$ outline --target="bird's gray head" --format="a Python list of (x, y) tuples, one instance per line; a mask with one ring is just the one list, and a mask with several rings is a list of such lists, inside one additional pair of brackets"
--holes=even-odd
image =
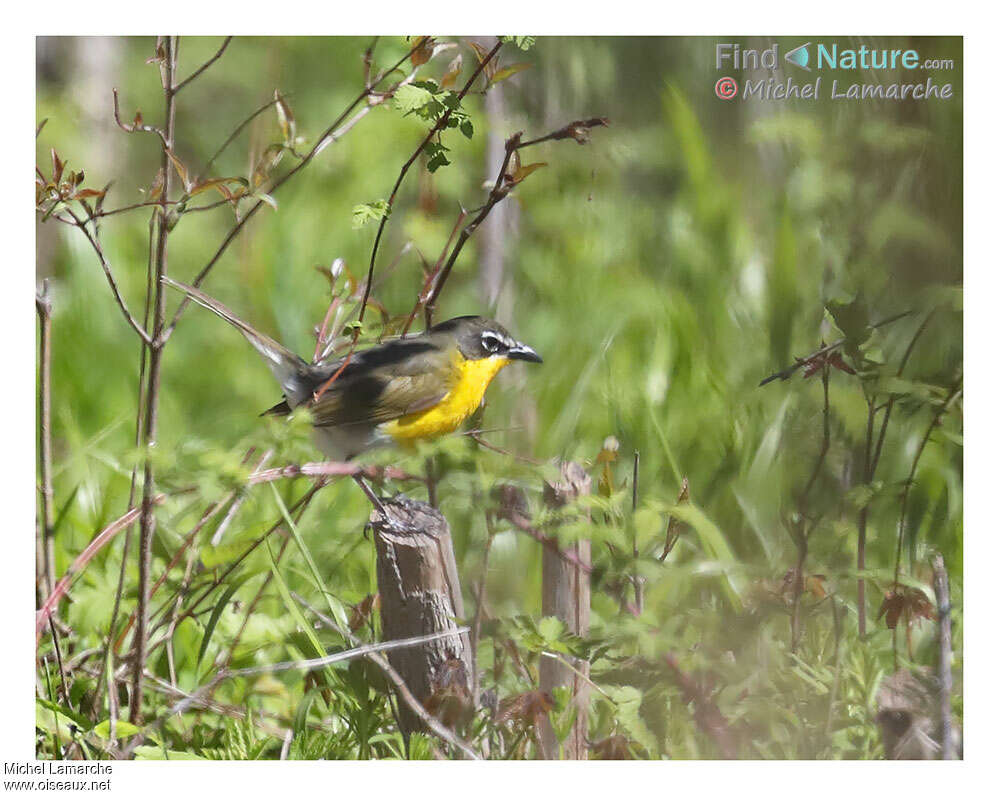
[(543, 359), (532, 347), (517, 340), (497, 321), (479, 316), (461, 316), (443, 322), (431, 328), (430, 334), (453, 337), (463, 355), (468, 359), (473, 360), (496, 356), (517, 360), (540, 363)]

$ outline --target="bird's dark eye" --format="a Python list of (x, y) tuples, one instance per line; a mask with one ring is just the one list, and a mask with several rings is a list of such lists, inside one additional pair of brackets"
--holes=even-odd
[(490, 354), (496, 353), (502, 347), (502, 340), (496, 335), (491, 332), (484, 332), (481, 337), (482, 346), (485, 351)]

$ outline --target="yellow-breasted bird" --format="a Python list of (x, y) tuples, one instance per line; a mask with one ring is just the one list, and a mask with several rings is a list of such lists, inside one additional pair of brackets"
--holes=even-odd
[(446, 434), (458, 428), (480, 405), (489, 383), (503, 367), (515, 360), (541, 363), (542, 359), (533, 348), (514, 339), (499, 322), (477, 316), (460, 316), (443, 322), (418, 335), (398, 339), (353, 353), (345, 367), (343, 358), (311, 364), (277, 342), (252, 328), (219, 302), (194, 288), (163, 276), (163, 282), (183, 292), (236, 327), (262, 356), (283, 390), (285, 399), (264, 414), (283, 415), (304, 404), (311, 410), (318, 448), (334, 459), (347, 460), (370, 448), (394, 442), (405, 444)]

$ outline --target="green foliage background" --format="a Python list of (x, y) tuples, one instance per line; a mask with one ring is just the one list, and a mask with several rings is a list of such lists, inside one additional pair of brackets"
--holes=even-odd
[[(610, 491), (595, 501), (592, 533), (596, 563), (591, 641), (592, 676), (607, 694), (594, 697), (590, 737), (627, 736), (637, 757), (713, 757), (719, 755), (662, 659), (671, 650), (730, 721), (740, 756), (852, 758), (882, 755), (874, 718), (878, 683), (893, 668), (893, 632), (875, 617), (892, 578), (901, 489), (934, 411), (962, 376), (962, 45), (959, 39), (878, 40), (876, 47), (913, 46), (923, 57), (954, 58), (956, 70), (932, 75), (955, 86), (956, 99), (924, 102), (724, 102), (714, 97), (714, 39), (541, 38), (527, 52), (506, 44), (501, 63), (532, 66), (501, 83), (503, 112), (488, 114), (478, 93), (465, 101), (475, 134), (446, 133), (450, 165), (429, 174), (422, 159), (404, 184), (382, 241), (375, 298), (394, 316), (408, 313), (424, 278), (418, 254), (435, 261), (462, 206), (476, 209), (485, 197), (487, 135), (536, 137), (581, 117), (608, 116), (587, 145), (555, 141), (524, 151), (524, 162), (545, 161), (505, 202), (517, 215), (504, 240), (509, 326), (545, 356), (543, 366), (509, 368), (490, 390), (482, 424), (491, 443), (542, 460), (575, 458), (594, 468), (606, 436), (620, 441)], [(354, 206), (383, 199), (428, 124), (385, 103), (276, 193), (277, 210), (261, 209), (203, 286), (241, 316), (307, 357), (329, 300), (329, 282), (314, 269), (339, 257), (362, 278), (377, 224), (352, 229)], [(97, 531), (126, 510), (132, 464), (138, 345), (115, 306), (94, 255), (77, 230), (49, 221), (39, 226), (39, 276), (52, 279), (56, 573), (61, 574)], [(160, 510), (153, 576), (158, 577), (208, 504), (240, 480), (247, 448), (278, 445), (277, 463), (319, 459), (303, 429), (256, 418), (279, 395), (269, 373), (237, 332), (197, 307), (187, 312), (166, 352), (160, 421), (160, 488), (174, 493)], [(225, 681), (214, 694), (243, 718), (196, 710), (171, 720), (141, 748), (146, 756), (277, 757), (285, 726), (296, 729), (292, 757), (386, 757), (407, 755), (376, 673), (356, 663), (331, 673), (328, 692), (296, 673)], [(111, 116), (111, 87), (118, 87), (126, 120), (137, 107), (155, 124), (163, 104), (150, 39), (117, 40), (113, 67), (101, 77), (82, 68), (82, 43), (66, 39), (39, 42), (37, 163), (48, 174), (50, 146), (95, 188), (114, 180), (106, 207), (141, 201), (159, 166), (157, 139), (118, 131)], [(176, 154), (196, 172), (237, 124), (279, 89), (293, 109), (305, 150), (358, 91), (366, 40), (319, 38), (237, 38), (219, 62), (180, 95)], [(496, 649), (510, 637), (534, 673), (540, 650), (580, 643), (540, 620), (540, 547), (498, 520), (485, 580), (489, 615), (479, 653), (484, 686), (502, 699), (533, 688)], [(548, 466), (533, 467), (457, 436), (411, 454), (389, 451), (370, 458), (419, 472), (427, 455), (437, 456), (440, 506), (452, 527), (467, 606), (473, 606), (489, 529), (482, 507), (495, 484), (523, 485), (536, 512)], [(905, 582), (929, 589), (928, 554), (944, 553), (954, 598), (956, 672), (961, 672), (962, 428), (959, 402), (945, 413), (920, 459), (902, 528)], [(356, 603), (375, 590), (373, 546), (362, 534), (369, 506), (350, 480), (326, 486), (297, 524), (335, 605)], [(789, 607), (778, 586), (798, 554), (789, 531), (822, 442), (822, 374), (757, 387), (760, 379), (845, 334), (869, 379), (831, 369), (829, 380), (831, 443), (805, 510), (815, 523), (805, 572), (825, 577), (820, 595), (805, 592), (801, 648), (790, 653)], [(233, 574), (234, 591), (208, 630), (221, 587), (172, 636), (172, 660), (157, 646), (148, 668), (186, 693), (210, 679), (213, 660), (227, 652), (271, 566), (263, 547)], [(65, 658), (105, 646), (125, 535), (90, 563), (62, 607)], [(229, 665), (248, 667), (312, 654), (272, 579), (249, 617)], [(222, 547), (210, 546), (215, 520), (198, 537), (192, 584), (207, 583), (280, 516), (273, 489), (252, 488)], [(130, 307), (139, 313), (145, 282), (149, 216), (141, 211), (105, 219), (102, 240)], [(231, 209), (185, 214), (170, 239), (170, 275), (190, 282), (232, 225)], [(437, 317), (488, 312), (477, 280), (485, 239), (481, 229), (466, 247), (443, 294)], [(70, 704), (87, 717), (76, 716), (91, 754), (104, 754), (97, 723), (107, 719), (107, 687), (93, 680), (97, 656), (71, 673)], [(253, 157), (282, 135), (269, 110), (224, 152), (216, 174), (247, 176)], [(880, 404), (897, 400), (875, 481), (862, 484), (869, 398)], [(869, 636), (857, 637), (855, 552), (858, 510), (868, 508)], [(319, 607), (326, 605), (294, 543), (278, 567), (289, 588)], [(900, 665), (935, 665), (935, 624), (914, 621), (911, 659), (899, 627)], [(683, 477), (693, 501), (679, 543), (663, 564), (657, 561)], [(640, 617), (622, 608), (636, 535), (646, 603)], [(220, 41), (194, 38), (180, 42), (181, 76), (208, 58)], [(40, 707), (39, 755), (54, 755), (59, 711)], [(386, 66), (412, 44), (387, 37), (375, 48), (375, 64)], [(890, 382), (915, 331), (935, 309), (901, 377)], [(632, 452), (642, 454), (638, 510), (630, 511)], [(49, 635), (39, 648), (41, 680), (56, 677)], [(153, 602), (159, 609), (185, 578), (183, 560)], [(169, 688), (149, 689), (149, 718), (168, 710)], [(826, 310), (838, 301), (859, 314), (859, 331)], [(136, 565), (127, 565), (124, 615), (135, 607)], [(283, 480), (276, 491), (289, 506), (309, 484)], [(421, 74), (439, 80), (456, 49), (427, 63)], [(923, 72), (903, 76), (861, 73), (850, 80), (925, 79)], [(866, 325), (908, 310), (911, 314), (867, 336)], [(510, 730), (507, 752), (534, 755)], [(430, 739), (416, 739), (409, 756), (429, 755)], [(343, 645), (335, 634), (317, 630), (330, 650)], [(465, 81), (475, 56), (462, 44)]]

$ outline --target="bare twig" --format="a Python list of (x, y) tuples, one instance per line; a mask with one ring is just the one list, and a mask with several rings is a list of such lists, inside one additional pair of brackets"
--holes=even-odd
[(513, 183), (507, 180), (507, 170), (514, 152), (519, 148), (522, 132), (517, 132), (507, 139), (505, 146), (505, 154), (496, 179), (484, 205), (480, 209), (475, 218), (463, 228), (446, 262), (434, 284), (429, 296), (424, 303), (425, 320), (429, 329), (437, 301), (454, 265), (464, 245), (496, 204), (504, 198), (513, 187)]
[(375, 481), (389, 480), (416, 481), (424, 481), (423, 477), (411, 474), (393, 466), (360, 465), (344, 462), (328, 461), (319, 463), (307, 463), (299, 465), (291, 465), (259, 471), (251, 475), (246, 482), (251, 485), (269, 482), (285, 478), (306, 477), (324, 477), (337, 476), (362, 477)]
[(809, 538), (815, 526), (814, 521), (809, 527), (806, 516), (807, 498), (821, 471), (829, 450), (831, 437), (830, 420), (829, 387), (830, 366), (826, 362), (822, 368), (823, 402), (823, 440), (809, 479), (798, 500), (797, 518), (792, 522), (792, 537), (798, 549), (798, 554), (793, 574), (791, 625), (791, 651), (795, 652), (801, 636), (800, 612), (801, 600), (804, 590), (804, 571), (808, 553)]
[[(220, 523), (212, 537), (211, 542), (212, 546), (218, 546), (232, 521), (245, 501), (247, 496), (245, 492), (241, 494), (236, 495), (230, 507)], [(273, 455), (273, 450), (267, 450), (258, 462), (253, 472), (258, 473)]]
[[(391, 67), (379, 73), (371, 83), (367, 84), (357, 96), (326, 130), (311, 150), (291, 169), (274, 182), (269, 191), (272, 194), (310, 163), (313, 158), (335, 138), (330, 138), (344, 122), (359, 103), (370, 95), (373, 89), (407, 60), (420, 45), (418, 43)], [(258, 200), (250, 209), (230, 230), (206, 265), (202, 268), (190, 284), (198, 288), (245, 225), (256, 213), (266, 201)], [(180, 318), (190, 302), (190, 296), (185, 296), (181, 301), (170, 322), (162, 332), (160, 343), (164, 343), (172, 334)]]
[[(761, 381), (758, 386), (763, 386), (775, 380), (787, 380), (799, 369), (820, 358), (843, 345), (848, 339), (844, 337), (820, 348), (805, 358), (797, 359), (795, 363), (782, 371), (775, 372)], [(877, 329), (894, 322), (909, 315), (912, 311), (905, 311), (870, 325), (870, 329)]]
[[(220, 573), (194, 601), (177, 620), (181, 622), (186, 618), (193, 616), (199, 607), (221, 584), (225, 583), (230, 575), (267, 539), (275, 532), (284, 525), (284, 518), (280, 517), (273, 525), (244, 550), (224, 571)], [(299, 511), (296, 521), (298, 520), (316, 494), (324, 487), (327, 481), (321, 480), (314, 485), (297, 501), (289, 507), (289, 513)], [(151, 650), (162, 643), (162, 639), (151, 646)]]
[[(472, 747), (462, 740), (427, 711), (425, 707), (417, 700), (406, 685), (402, 677), (377, 649), (364, 653), (383, 671), (392, 683), (399, 695), (411, 710), (422, 720), (429, 730), (446, 742), (461, 750), (467, 759), (481, 759)], [(325, 616), (295, 594), (296, 599), (318, 617), (325, 624), (348, 638), (352, 643), (357, 644), (358, 640), (349, 631), (342, 629), (330, 618)], [(457, 628), (446, 632), (451, 635), (467, 632), (468, 628)], [(398, 640), (384, 643), (397, 644), (405, 640)], [(431, 639), (424, 637), (424, 642)], [(382, 645), (369, 645), (373, 647)]]
[[(470, 437), (477, 445), (486, 449), (502, 455), (508, 456), (522, 462), (536, 466), (542, 464), (541, 461), (528, 456), (507, 450), (488, 441), (482, 438), (482, 434), (487, 433), (487, 431), (482, 429), (471, 429), (461, 433), (462, 435)], [(491, 429), (488, 431), (511, 430), (513, 429)]]
[(161, 129), (155, 126), (144, 124), (140, 114), (136, 114), (135, 121), (131, 124), (126, 124), (121, 121), (120, 114), (118, 90), (114, 87), (113, 92), (113, 114), (115, 122), (119, 128), (128, 133), (143, 132), (152, 133), (158, 135), (167, 150), (170, 148), (166, 133)]
[(898, 587), (901, 568), (901, 558), (905, 525), (905, 519), (909, 495), (921, 457), (933, 431), (939, 424), (941, 418), (950, 408), (962, 393), (961, 383), (957, 382), (951, 390), (946, 399), (936, 410), (918, 446), (911, 465), (908, 477), (904, 483), (900, 503), (900, 511), (897, 529), (897, 544), (894, 574), (894, 585)]
[[(117, 694), (113, 676), (105, 677), (106, 667), (113, 665), (113, 644), (123, 595), (134, 528), (130, 525), (126, 531), (119, 569), (119, 574), (112, 611), (108, 627), (107, 639), (101, 661), (101, 667), (97, 683), (107, 680), (108, 702), (112, 733), (110, 741), (114, 742), (114, 729), (118, 716)], [(134, 448), (139, 451), (143, 434), (145, 377), (148, 358), (148, 347), (143, 341), (139, 347), (139, 360), (135, 417)], [(157, 210), (150, 215), (147, 254), (147, 272), (143, 327), (148, 336), (153, 292), (152, 283), (154, 246), (153, 233)], [(138, 484), (139, 462), (132, 466), (128, 503), (129, 511), (134, 507)], [(95, 721), (99, 713), (100, 701), (95, 699), (91, 706), (91, 716)]]
[[(38, 392), (39, 447), (38, 451), (41, 482), (41, 502), (39, 520), (39, 532), (40, 553), (38, 564), (40, 578), (44, 588), (39, 590), (39, 596), (43, 598), (52, 593), (54, 581), (54, 547), (53, 530), (54, 516), (52, 474), (51, 413), (51, 301), (48, 295), (48, 281), (44, 280), (41, 291), (36, 294), (36, 310), (38, 315), (40, 332)], [(39, 608), (43, 600), (39, 600)]]
[(67, 707), (72, 711), (72, 705), (70, 701), (70, 695), (66, 680), (66, 675), (61, 652), (58, 631), (51, 613), (48, 618), (53, 641), (53, 645), (56, 657), (62, 690), (63, 698)]
[(939, 636), (939, 662), (938, 666), (939, 690), (939, 729), (941, 741), (941, 755), (944, 760), (955, 759), (955, 753), (950, 702), (952, 687), (951, 658), (951, 608), (948, 576), (942, 555), (936, 553), (931, 561), (934, 574), (934, 589), (936, 594)]
[(456, 221), (434, 268), (428, 274), (423, 286), (400, 334), (401, 337), (405, 337), (411, 327), (420, 306), (424, 305), (429, 298), (429, 291), (439, 273), (445, 258), (464, 220), (467, 216), (467, 211), (461, 207)]
[(212, 166), (225, 150), (253, 120), (276, 104), (279, 100), (275, 98), (265, 103), (254, 111), (237, 126), (209, 159), (204, 168), (204, 172), (206, 175), (210, 174)]
[[(133, 508), (101, 530), (77, 557), (57, 583), (36, 616), (36, 643), (44, 629), (53, 610), (70, 589), (73, 577), (78, 574), (88, 565), (90, 561), (116, 534), (139, 518), (140, 508)], [(154, 495), (154, 501), (157, 505), (165, 500), (165, 495)]]
[(72, 219), (74, 224), (81, 230), (94, 250), (102, 267), (115, 300), (129, 324), (144, 343), (149, 344), (152, 339), (129, 311), (112, 273), (110, 264), (98, 239), (88, 230), (84, 221), (68, 207), (64, 209)]
[(730, 727), (716, 705), (691, 676), (682, 669), (672, 653), (665, 653), (664, 660), (667, 666), (673, 673), (686, 700), (693, 703), (695, 721), (716, 743), (722, 756), (727, 759), (736, 759), (736, 748)]
[(164, 111), (165, 127), (163, 134), (164, 148), (161, 160), (161, 168), (164, 178), (161, 198), (162, 204), (157, 217), (156, 244), (154, 261), (153, 342), (150, 347), (148, 379), (146, 388), (143, 444), (146, 452), (139, 532), (139, 574), (137, 619), (133, 647), (133, 678), (129, 717), (133, 724), (142, 724), (142, 686), (147, 650), (147, 636), (153, 539), (156, 526), (153, 498), (155, 493), (155, 472), (150, 452), (157, 439), (161, 370), (163, 346), (159, 341), (165, 323), (166, 305), (166, 290), (163, 279), (167, 272), (167, 244), (170, 228), (167, 217), (167, 202), (172, 186), (173, 170), (169, 154), (173, 148), (176, 104), (174, 89), (177, 61), (177, 37), (164, 36), (158, 39), (158, 49), (163, 48), (164, 58), (160, 65), (165, 105)]
[(476, 592), (476, 604), (470, 637), (470, 648), (472, 667), (472, 684), (472, 705), (478, 705), (480, 689), (477, 656), (478, 645), (480, 638), (481, 622), (485, 601), (488, 572), (489, 558), (495, 534), (492, 527), (492, 517), (490, 512), (486, 510), (485, 515), (486, 526), (488, 535), (483, 553), (482, 573)]
[[(862, 641), (866, 636), (866, 618), (867, 614), (866, 593), (866, 537), (869, 502), (865, 501), (858, 514), (857, 552), (856, 557), (858, 574), (857, 583), (857, 611), (858, 633)], [(873, 439), (873, 425), (876, 411), (874, 397), (867, 397), (867, 419), (865, 439), (863, 483), (868, 486), (872, 481), (871, 463)]]
[(529, 519), (517, 511), (513, 510), (501, 510), (497, 515), (511, 522), (516, 529), (526, 534), (537, 541), (545, 547), (558, 555), (561, 559), (588, 574), (592, 572), (592, 566), (579, 559), (572, 551), (560, 549), (557, 538), (548, 536), (533, 526)]
[[(890, 396), (885, 410), (877, 443), (873, 455), (871, 465), (872, 478), (876, 471), (880, 458), (883, 445), (893, 408), (896, 402), (897, 394), (893, 392)], [(901, 360), (896, 373), (896, 378), (901, 378), (911, 355), (918, 341), (936, 312), (937, 308), (933, 308), (927, 315), (914, 334)]]
[(432, 641), (464, 634), (470, 631), (466, 626), (417, 637), (387, 641), (365, 645), (313, 659), (294, 660), (228, 671), (226, 677), (249, 676), (295, 670), (312, 670), (322, 668), (331, 664), (359, 657), (368, 656), (374, 653), (423, 645)]
[(637, 510), (638, 501), (640, 454), (637, 449), (634, 454), (632, 484), (633, 554), (634, 570), (632, 576), (633, 589), (635, 598), (635, 607), (640, 615), (643, 610), (644, 601), (642, 581), (638, 571), (638, 566), (640, 554), (638, 546), (638, 533), (637, 526), (634, 522), (634, 515)]
[(178, 84), (172, 89), (174, 94), (178, 93), (185, 87), (197, 78), (221, 57), (232, 40), (233, 36), (227, 36), (218, 50), (214, 55), (193, 73), (188, 77)]
[(452, 115), (454, 108), (458, 106), (489, 62), (493, 60), (502, 46), (501, 40), (481, 60), (471, 76), (457, 95), (457, 102), (446, 110), (423, 138), (418, 146), (402, 167), (387, 200), (387, 210), (380, 220), (374, 242), (370, 259), (366, 284), (358, 320), (363, 321), (371, 287), (379, 245), (397, 195), (406, 175), (421, 153), (434, 136), (445, 128)]
[(572, 138), (581, 144), (588, 140), (589, 131), (592, 127), (608, 125), (607, 119), (601, 117), (587, 120), (575, 121), (551, 133), (525, 142), (521, 140), (522, 132), (515, 133), (505, 142), (505, 154), (498, 173), (486, 201), (473, 220), (464, 227), (448, 259), (435, 282), (429, 297), (424, 303), (424, 311), (427, 327), (431, 325), (436, 303), (458, 257), (467, 241), (489, 214), (494, 206), (505, 198), (517, 183), (517, 177), (508, 174), (511, 159), (516, 151), (545, 141)]

